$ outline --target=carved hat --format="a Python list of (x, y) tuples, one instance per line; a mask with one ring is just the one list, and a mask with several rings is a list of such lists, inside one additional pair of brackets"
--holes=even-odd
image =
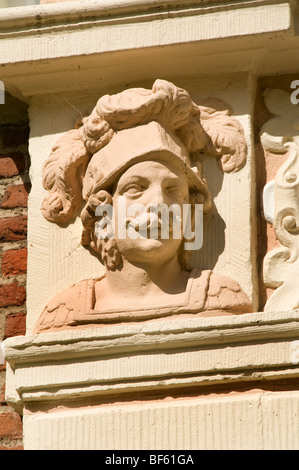
[(119, 131), (115, 133), (110, 142), (103, 148), (94, 154), (87, 168), (83, 183), (83, 195), (86, 200), (89, 194), (98, 190), (111, 188), (118, 179), (130, 166), (143, 161), (156, 161), (168, 163), (173, 167), (179, 169), (187, 178), (190, 191), (198, 193), (204, 197), (201, 198), (207, 205), (209, 200), (209, 192), (206, 184), (199, 171), (199, 167), (195, 165), (191, 168), (191, 162), (189, 154), (186, 148), (179, 138), (170, 130), (167, 129), (156, 121), (153, 121), (147, 124)]

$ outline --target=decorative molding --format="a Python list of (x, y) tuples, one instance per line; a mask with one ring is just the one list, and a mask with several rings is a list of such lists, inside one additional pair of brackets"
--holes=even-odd
[[(74, 2), (3, 9), (0, 19), (0, 37), (2, 44), (0, 50), (1, 78), (8, 92), (30, 102), (35, 95), (47, 95), (49, 90), (53, 93), (77, 92), (86, 89), (98, 92), (105, 83), (118, 87), (120, 78), (125, 83), (138, 83), (160, 76), (174, 77), (183, 69), (185, 77), (222, 76), (226, 74), (252, 72), (256, 75), (281, 73), (282, 69), (276, 66), (283, 61), (285, 74), (296, 70), (296, 63), (293, 58), (298, 48), (298, 38), (294, 31), (296, 9), (293, 2), (284, 1), (250, 0), (245, 2), (205, 1), (197, 5), (188, 1), (122, 1), (116, 2), (108, 0), (104, 2), (90, 1), (83, 2)], [(285, 47), (281, 48), (281, 36)], [(248, 34), (252, 40), (247, 40)]]
[[(171, 9), (167, 1), (165, 9), (158, 4), (155, 9), (151, 10), (152, 2), (127, 2), (123, 0), (123, 6), (113, 2), (107, 2), (109, 6), (105, 8), (101, 2), (87, 2), (83, 8), (80, 2), (33, 6), (5, 11), (1, 12), (0, 25), (0, 38), (3, 42), (0, 54), (0, 64), (9, 65), (12, 61), (10, 45), (18, 40), (18, 49), (14, 50), (13, 63), (35, 61), (96, 54), (115, 51), (126, 51), (138, 48), (159, 47), (201, 41), (245, 37), (249, 35), (258, 36), (280, 31), (290, 33), (292, 25), (292, 11), (289, 2), (269, 4), (265, 0), (261, 2), (250, 1), (239, 4), (232, 3), (213, 6), (187, 7), (178, 4), (177, 8)], [(62, 45), (60, 40), (68, 34), (68, 43)], [(138, 34), (141, 23), (143, 34)], [(140, 3), (140, 12), (134, 9)]]
[(71, 398), (102, 397), (116, 394), (120, 397), (127, 392), (147, 392), (158, 391), (225, 384), (248, 383), (259, 380), (272, 380), (298, 378), (299, 372), (299, 311), (244, 314), (239, 317), (223, 317), (204, 319), (182, 319), (165, 322), (157, 321), (141, 325), (108, 326), (103, 328), (48, 333), (32, 336), (12, 338), (5, 340), (5, 356), (10, 368), (6, 400), (15, 405), (25, 402), (62, 400)]
[(273, 224), (276, 235), (281, 245), (266, 255), (264, 262), (264, 281), (267, 286), (276, 289), (266, 304), (265, 311), (279, 310), (283, 308), (291, 310), (299, 307), (299, 218), (299, 108), (292, 104), (288, 93), (282, 90), (276, 89), (267, 91), (265, 95), (265, 103), (269, 111), (275, 116), (264, 125), (261, 131), (261, 142), (265, 149), (278, 154), (288, 153), (287, 161), (281, 166), (276, 175), (274, 182), (274, 213)]
[[(65, 3), (42, 5), (33, 5), (29, 7), (9, 8), (1, 12), (0, 23), (0, 35), (13, 34), (13, 29), (15, 34), (28, 33), (35, 29), (50, 30), (64, 29), (68, 26), (81, 27), (87, 25), (111, 22), (115, 24), (134, 21), (162, 19), (167, 17), (190, 16), (211, 13), (216, 13), (229, 10), (231, 11), (249, 8), (252, 12), (257, 8), (268, 10), (269, 2), (265, 0), (249, 0), (241, 2), (225, 2), (221, 0), (202, 0), (199, 6), (195, 5), (193, 0), (157, 0), (153, 2), (149, 0), (121, 0), (117, 2), (113, 0), (106, 0), (99, 2), (95, 0), (85, 0), (69, 3)], [(287, 5), (287, 2), (278, 2), (274, 0), (270, 8), (274, 9), (278, 5)], [(284, 24), (275, 16), (276, 22)], [(280, 24), (275, 24), (277, 29)]]

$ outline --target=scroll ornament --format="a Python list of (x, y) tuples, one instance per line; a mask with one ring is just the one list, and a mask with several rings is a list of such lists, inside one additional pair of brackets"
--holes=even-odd
[(266, 311), (292, 310), (299, 308), (299, 108), (291, 103), (290, 96), (286, 91), (278, 89), (266, 90), (265, 103), (268, 109), (274, 116), (261, 128), (261, 142), (265, 150), (279, 154), (288, 154), (288, 158), (278, 171), (274, 180), (274, 211), (273, 224), (276, 236), (281, 245), (268, 253), (264, 260), (264, 281), (266, 286), (276, 289), (265, 306)]

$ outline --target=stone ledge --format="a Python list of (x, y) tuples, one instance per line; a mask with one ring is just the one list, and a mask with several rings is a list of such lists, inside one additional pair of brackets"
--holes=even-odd
[[(246, 8), (262, 10), (266, 7), (269, 21), (273, 18), (268, 7), (275, 13), (278, 4), (289, 5), (288, 1), (266, 0), (246, 0), (242, 2), (233, 2), (225, 0), (202, 0), (198, 3), (193, 0), (118, 0), (104, 0), (100, 2), (93, 0), (85, 0), (73, 2), (57, 2), (47, 5), (43, 4), (17, 8), (8, 8), (1, 12), (0, 23), (0, 33), (18, 31), (28, 33), (28, 28), (37, 29), (45, 28), (55, 29), (56, 25), (65, 27), (69, 25), (75, 26), (79, 20), (81, 28), (84, 22), (93, 24), (98, 20), (113, 19), (117, 22), (130, 22), (138, 19), (140, 14), (143, 18), (150, 15), (150, 19), (163, 19), (163, 17), (186, 16), (224, 11), (242, 10)], [(275, 27), (284, 22), (285, 18), (275, 14)], [(251, 19), (251, 25), (255, 20)], [(274, 24), (270, 21), (272, 28)], [(263, 16), (259, 19), (264, 20)]]
[(5, 358), (9, 365), (9, 374), (6, 401), (16, 405), (27, 402), (85, 397), (105, 396), (135, 392), (145, 392), (194, 387), (254, 381), (299, 378), (299, 311), (292, 312), (260, 313), (204, 319), (193, 318), (162, 321), (80, 330), (66, 331), (30, 336), (9, 338), (4, 343)]
[(293, 59), (298, 49), (298, 36), (296, 32), (296, 10), (293, 2), (277, 0), (249, 0), (245, 2), (205, 1), (197, 5), (188, 0), (151, 2), (140, 0), (114, 2), (106, 0), (106, 3), (92, 1), (42, 5), (13, 9), (5, 9), (0, 16), (0, 38), (3, 46), (0, 51), (1, 77), (7, 91), (28, 103), (34, 96), (47, 94), (50, 88), (52, 93), (70, 93), (88, 89), (97, 93), (104, 83), (110, 83), (111, 87), (119, 85), (119, 77), (123, 78), (124, 83), (133, 83), (176, 74), (183, 69), (185, 77), (204, 76), (249, 72), (258, 75), (297, 72), (297, 62)]
[[(94, 2), (85, 5), (83, 16), (81, 3), (67, 4), (62, 8), (54, 5), (28, 7), (16, 13), (14, 9), (10, 9), (0, 17), (0, 37), (3, 46), (0, 52), (0, 60), (2, 65), (33, 62), (44, 60), (113, 52), (165, 46), (224, 39), (245, 37), (249, 35), (254, 37), (283, 32), (293, 37), (292, 18), (294, 14), (288, 1), (272, 4), (248, 1), (242, 4), (242, 9), (236, 5), (224, 3), (222, 7), (196, 7), (184, 9), (177, 7), (174, 11), (161, 9), (153, 12), (146, 10), (139, 12), (135, 10), (136, 2), (121, 2), (124, 6), (124, 12), (121, 5), (108, 2), (110, 8), (97, 4), (96, 10)], [(52, 6), (56, 8), (52, 15), (48, 8)], [(129, 7), (133, 10), (128, 14), (125, 9)], [(18, 41), (18, 49), (13, 45)], [(106, 15), (110, 10), (112, 17)]]

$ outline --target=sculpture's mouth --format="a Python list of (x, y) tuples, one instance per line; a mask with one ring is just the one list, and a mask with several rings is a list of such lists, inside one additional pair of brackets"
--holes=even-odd
[(138, 233), (140, 238), (161, 239), (165, 239), (172, 238), (175, 231), (175, 225), (177, 229), (177, 233), (181, 233), (181, 218), (171, 213), (167, 215), (163, 214), (159, 214), (151, 212), (147, 212), (135, 217), (126, 217), (126, 228), (129, 235), (133, 233)]

